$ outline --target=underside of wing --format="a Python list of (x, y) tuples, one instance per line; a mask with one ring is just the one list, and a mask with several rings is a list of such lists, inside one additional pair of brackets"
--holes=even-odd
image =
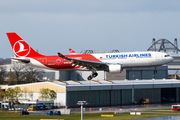
[(88, 69), (102, 70), (106, 68), (105, 67), (108, 65), (106, 63), (94, 61), (83, 60), (77, 59), (66, 57), (60, 53), (58, 53), (59, 57), (63, 58), (64, 59), (72, 61), (72, 62), (74, 66), (77, 65), (85, 67)]
[(98, 70), (103, 70), (107, 71), (111, 73), (120, 73), (122, 70), (122, 65), (118, 63), (114, 64), (107, 63), (94, 61), (83, 60), (77, 59), (66, 57), (60, 53), (58, 53), (59, 57), (63, 58), (64, 59), (72, 61), (73, 65), (77, 65), (85, 67), (93, 72), (97, 71)]

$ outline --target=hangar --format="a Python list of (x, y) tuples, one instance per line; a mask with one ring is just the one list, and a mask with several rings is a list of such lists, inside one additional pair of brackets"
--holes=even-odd
[(125, 80), (121, 81), (117, 80), (109, 81), (104, 80), (96, 81), (87, 81), (75, 82), (75, 83), (71, 81), (66, 83), (66, 95), (67, 93), (66, 101), (67, 101), (66, 105), (70, 107), (76, 107), (77, 105), (77, 101), (84, 100), (88, 102), (87, 106), (116, 106), (136, 104), (141, 104), (142, 99), (149, 98), (149, 103), (173, 102), (179, 102), (179, 96), (180, 81), (175, 79), (160, 79), (156, 80), (154, 79), (152, 80)]

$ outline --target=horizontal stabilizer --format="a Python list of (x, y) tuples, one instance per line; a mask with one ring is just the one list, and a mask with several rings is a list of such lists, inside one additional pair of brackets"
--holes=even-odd
[(26, 59), (28, 58), (24, 59), (12, 58), (11, 59), (17, 60), (24, 63), (29, 63), (30, 61), (30, 59)]

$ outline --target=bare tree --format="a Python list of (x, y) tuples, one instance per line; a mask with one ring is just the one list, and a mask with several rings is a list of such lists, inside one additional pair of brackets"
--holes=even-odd
[(26, 72), (23, 76), (23, 77), (27, 84), (28, 83), (37, 82), (38, 80), (43, 78), (44, 70), (42, 70), (42, 69), (31, 66), (28, 66), (28, 64), (25, 68), (25, 72)]
[(24, 74), (23, 70), (26, 66), (26, 65), (21, 63), (15, 62), (14, 62), (11, 67), (15, 75), (17, 81), (17, 85), (18, 84), (22, 83), (22, 75)]
[(37, 82), (37, 81), (42, 79), (43, 78), (44, 70), (42, 70), (42, 69), (27, 65), (22, 63), (16, 62), (14, 62), (11, 67), (10, 71), (7, 75), (8, 77), (7, 82), (8, 80), (8, 84), (17, 84), (28, 83)]
[(13, 85), (17, 84), (17, 80), (15, 75), (14, 72), (11, 71), (7, 73), (7, 77), (6, 82), (8, 85)]

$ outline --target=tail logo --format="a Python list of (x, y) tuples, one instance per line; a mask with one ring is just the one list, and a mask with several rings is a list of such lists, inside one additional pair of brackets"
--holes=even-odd
[(20, 40), (16, 42), (13, 47), (13, 50), (16, 56), (20, 57), (24, 57), (28, 55), (30, 52), (30, 46), (23, 41), (24, 40)]

